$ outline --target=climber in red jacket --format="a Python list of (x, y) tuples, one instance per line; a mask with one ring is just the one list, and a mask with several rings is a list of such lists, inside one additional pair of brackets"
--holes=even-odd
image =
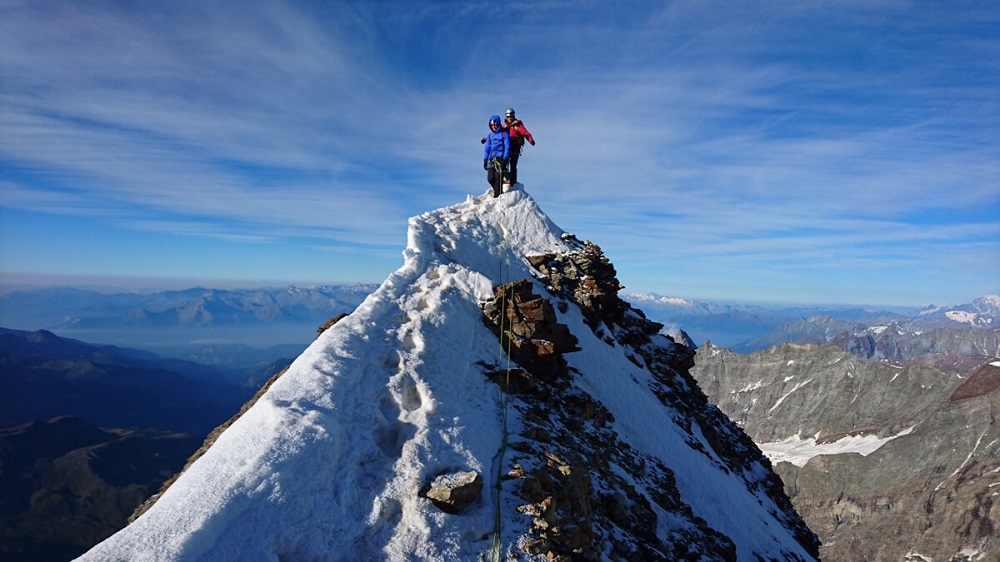
[(510, 148), (508, 162), (508, 172), (505, 183), (513, 184), (517, 183), (517, 163), (525, 140), (532, 145), (536, 144), (531, 134), (520, 120), (516, 118), (514, 108), (507, 108), (505, 115), (504, 128), (509, 133), (510, 139)]

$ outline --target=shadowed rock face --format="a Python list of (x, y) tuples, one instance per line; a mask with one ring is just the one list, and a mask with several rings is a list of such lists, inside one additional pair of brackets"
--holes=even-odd
[(923, 555), (928, 560), (951, 560), (953, 556), (982, 554), (1000, 547), (995, 534), (1000, 516), (993, 508), (993, 492), (1000, 483), (1000, 460), (997, 456), (1000, 431), (995, 419), (1000, 403), (1000, 368), (987, 364), (965, 381), (915, 361), (897, 365), (862, 361), (840, 349), (824, 346), (782, 346), (743, 356), (707, 344), (697, 352), (694, 373), (713, 401), (763, 447), (794, 437), (815, 439), (818, 444), (844, 443), (847, 437), (869, 436), (888, 440), (866, 456), (856, 452), (815, 456), (800, 466), (781, 461), (776, 467), (798, 512), (823, 541), (821, 556), (824, 561), (905, 560), (907, 555)]
[(77, 417), (60, 417), (47, 422), (36, 422), (0, 430), (0, 560), (69, 560), (124, 526), (132, 510), (159, 487), (163, 480), (182, 466), (186, 457), (197, 445), (198, 440), (189, 435), (143, 430), (101, 430)]

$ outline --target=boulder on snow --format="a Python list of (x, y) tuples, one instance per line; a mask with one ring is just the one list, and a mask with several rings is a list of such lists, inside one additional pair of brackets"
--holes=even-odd
[(481, 475), (474, 471), (463, 471), (454, 473), (448, 473), (437, 476), (430, 485), (430, 489), (424, 494), (433, 504), (444, 512), (454, 514), (461, 513), (479, 497), (483, 487), (483, 481)]

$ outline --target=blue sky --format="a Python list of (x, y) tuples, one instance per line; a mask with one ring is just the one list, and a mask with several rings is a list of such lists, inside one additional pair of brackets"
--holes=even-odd
[(138, 2), (33, 0), (0, 4), (0, 283), (9, 287), (33, 280), (152, 287), (379, 282), (401, 265), (408, 217), (486, 192), (480, 142), (490, 115), (512, 105), (538, 141), (521, 156), (520, 180), (558, 226), (600, 245), (616, 266), (626, 290), (712, 300), (895, 305), (955, 304), (1000, 291), (1000, 4), (993, 2), (814, 1), (532, 2)]

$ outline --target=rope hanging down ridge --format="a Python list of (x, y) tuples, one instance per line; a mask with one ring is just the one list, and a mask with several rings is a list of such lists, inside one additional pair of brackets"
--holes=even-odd
[(501, 500), (501, 487), (504, 470), (504, 462), (508, 438), (507, 420), (508, 406), (508, 393), (511, 367), (510, 350), (512, 343), (509, 336), (506, 352), (503, 345), (507, 304), (507, 291), (506, 286), (509, 267), (509, 248), (506, 237), (508, 228), (506, 221), (506, 209), (501, 209), (500, 220), (498, 224), (498, 230), (500, 234), (500, 273), (501, 299), (500, 308), (501, 314), (498, 361), (498, 365), (503, 365), (506, 354), (506, 371), (504, 385), (501, 389), (501, 417), (502, 435), (495, 485), (495, 502), (496, 506), (493, 537), (490, 558), (492, 562), (500, 562), (502, 555), (502, 527)]

